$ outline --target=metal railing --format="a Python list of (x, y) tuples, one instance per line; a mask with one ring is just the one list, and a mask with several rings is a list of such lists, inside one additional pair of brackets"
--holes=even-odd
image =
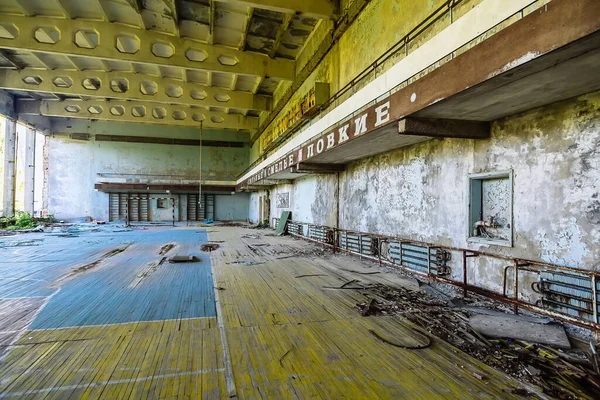
[[(464, 0), (448, 0), (436, 9), (385, 52), (343, 87), (331, 96), (328, 102), (322, 105), (318, 113), (287, 133), (278, 141), (268, 148), (237, 177), (239, 179), (269, 157), (277, 149), (289, 141), (295, 133), (308, 124), (310, 124), (335, 108), (343, 97), (356, 92), (356, 87), (368, 79), (373, 80), (377, 77), (378, 69), (382, 69), (386, 62), (399, 55), (406, 56), (421, 46), (410, 47), (414, 42), (422, 38), (423, 34), (437, 22), (448, 16), (449, 24), (454, 22), (454, 10)], [(393, 93), (404, 86), (422, 76), (423, 72), (429, 70), (433, 67), (437, 68), (453, 58), (468, 44), (447, 54), (387, 92), (383, 93), (380, 97)], [(548, 0), (532, 0), (526, 7), (482, 33), (471, 41), (472, 42), (491, 37), (490, 33), (516, 16), (523, 17), (525, 9), (530, 8), (536, 3), (541, 7)], [(374, 100), (346, 117), (342, 120), (350, 118), (376, 103)], [(306, 142), (292, 150), (299, 150)], [(536, 8), (534, 6), (529, 12)], [(326, 128), (323, 133), (327, 132)]]
[[(336, 251), (340, 251), (383, 264), (403, 269), (412, 273), (462, 288), (464, 297), (471, 292), (513, 305), (514, 312), (518, 313), (520, 308), (528, 310), (592, 330), (597, 338), (600, 331), (600, 323), (598, 303), (600, 302), (600, 272), (591, 271), (500, 254), (461, 248), (446, 246), (389, 236), (342, 229), (293, 221), (289, 221), (288, 226), (288, 234), (330, 247)], [(468, 260), (480, 257), (510, 262), (503, 270), (503, 291), (500, 293), (471, 284), (469, 278)], [(539, 295), (539, 299), (532, 302), (520, 296), (524, 289), (522, 285), (524, 272), (538, 277), (528, 290)], [(453, 263), (462, 267), (461, 280), (452, 279), (452, 261), (457, 256)], [(509, 293), (508, 281), (509, 270), (513, 272), (512, 297)], [(274, 226), (280, 221), (275, 217)]]

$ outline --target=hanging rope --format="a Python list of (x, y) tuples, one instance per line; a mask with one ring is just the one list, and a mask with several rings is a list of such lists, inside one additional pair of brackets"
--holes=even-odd
[(199, 178), (198, 197), (198, 201), (199, 209), (202, 209), (202, 148), (203, 126), (203, 121), (200, 121), (200, 131), (199, 152)]

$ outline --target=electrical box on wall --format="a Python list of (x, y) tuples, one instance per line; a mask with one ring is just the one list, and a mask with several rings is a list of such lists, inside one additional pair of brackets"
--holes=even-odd
[(467, 229), (469, 242), (475, 242), (507, 246), (512, 246), (513, 238), (513, 175), (512, 170), (501, 171), (469, 175), (468, 188), (468, 225)]

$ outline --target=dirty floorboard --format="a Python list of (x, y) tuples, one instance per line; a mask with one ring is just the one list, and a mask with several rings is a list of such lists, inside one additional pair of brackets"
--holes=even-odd
[[(361, 317), (355, 306), (367, 299), (352, 287), (368, 283), (381, 283), (393, 286), (414, 284), (394, 273), (359, 274), (355, 271), (378, 272), (348, 256), (322, 254), (315, 246), (299, 240), (269, 236), (268, 232), (235, 227), (216, 226), (208, 228), (160, 227), (116, 233), (102, 230), (71, 237), (59, 237), (41, 233), (14, 236), (4, 240), (0, 271), (0, 398), (88, 399), (103, 398), (237, 398), (416, 399), (512, 398), (518, 383), (437, 339), (424, 349), (394, 347), (377, 336), (405, 347), (422, 346), (426, 340), (407, 320), (386, 316)], [(168, 263), (169, 257), (195, 255), (197, 263)], [(216, 243), (211, 253), (199, 250), (207, 242)], [(358, 281), (336, 290), (353, 279)]]

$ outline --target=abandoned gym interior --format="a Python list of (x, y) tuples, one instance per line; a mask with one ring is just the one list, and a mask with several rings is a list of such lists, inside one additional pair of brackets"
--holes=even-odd
[(0, 0), (0, 398), (34, 399), (600, 399), (600, 0)]

